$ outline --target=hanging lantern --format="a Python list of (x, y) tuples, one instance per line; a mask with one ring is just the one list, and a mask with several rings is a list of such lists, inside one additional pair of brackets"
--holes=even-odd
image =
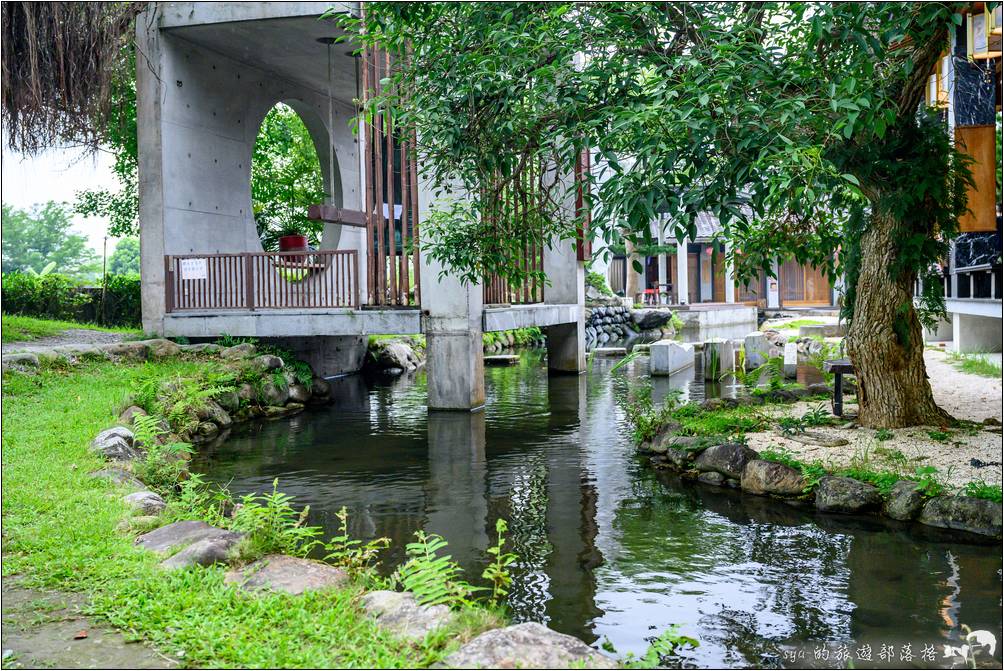
[(982, 10), (975, 9), (967, 15), (967, 55), (972, 60), (983, 60), (1001, 57), (1001, 5), (990, 11), (984, 2)]

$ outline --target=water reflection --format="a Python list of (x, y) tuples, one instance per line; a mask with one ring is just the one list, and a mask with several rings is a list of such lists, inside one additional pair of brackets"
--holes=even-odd
[[(471, 578), (480, 576), (499, 516), (510, 520), (510, 539), (520, 557), (509, 602), (516, 620), (538, 620), (591, 642), (609, 639), (620, 653), (643, 654), (648, 639), (674, 624), (702, 643), (679, 662), (699, 666), (812, 665), (818, 662), (785, 658), (786, 653), (825, 643), (911, 643), (917, 653), (925, 643), (940, 645), (960, 635), (962, 624), (1000, 634), (1000, 549), (929, 540), (911, 528), (871, 519), (827, 517), (730, 490), (711, 489), (654, 472), (636, 458), (622, 407), (648, 366), (642, 358), (610, 375), (611, 360), (595, 359), (586, 376), (547, 376), (540, 353), (532, 353), (516, 367), (487, 369), (487, 409), (476, 413), (427, 413), (424, 374), (377, 383), (345, 378), (332, 408), (254, 427), (203, 456), (196, 466), (239, 492), (262, 491), (278, 476), (281, 488), (312, 508), (312, 522), (335, 530), (334, 510), (348, 506), (352, 533), (363, 537), (390, 536), (394, 544), (387, 563), (397, 563), (415, 528), (442, 534)], [(652, 380), (655, 396), (682, 389), (693, 398), (708, 391), (691, 378)]]

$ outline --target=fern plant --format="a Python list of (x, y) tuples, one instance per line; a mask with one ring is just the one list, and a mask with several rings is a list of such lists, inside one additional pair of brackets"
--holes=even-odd
[(188, 443), (177, 442), (162, 444), (152, 442), (148, 444), (145, 458), (136, 465), (136, 474), (145, 484), (161, 494), (168, 494), (173, 492), (187, 470), (187, 462), (192, 451), (192, 447)]
[(389, 538), (383, 537), (372, 540), (365, 543), (358, 539), (354, 539), (349, 535), (347, 521), (347, 510), (344, 506), (335, 514), (339, 521), (338, 534), (332, 537), (324, 546), (327, 553), (323, 559), (328, 562), (341, 567), (353, 575), (357, 575), (374, 567), (379, 553), (388, 548), (391, 542)]
[(405, 590), (413, 593), (418, 603), (425, 605), (445, 605), (452, 607), (471, 605), (473, 593), (485, 589), (475, 587), (463, 580), (461, 567), (455, 562), (449, 554), (440, 555), (436, 554), (449, 544), (438, 534), (427, 534), (419, 529), (415, 534), (417, 540), (406, 545), (407, 561), (398, 568), (392, 577), (393, 582)]
[(307, 525), (309, 506), (298, 512), (291, 505), (292, 497), (278, 491), (278, 479), (274, 479), (272, 492), (260, 495), (251, 494), (243, 496), (232, 512), (233, 529), (247, 533), (246, 542), (249, 553), (254, 556), (276, 552), (298, 556), (305, 556), (320, 542), (318, 538), (322, 531), (320, 527)]
[(508, 529), (507, 522), (500, 518), (496, 521), (497, 543), (487, 549), (487, 553), (493, 558), (482, 574), (482, 578), (490, 582), (491, 586), (491, 593), (490, 602), (497, 606), (508, 593), (512, 580), (508, 567), (518, 559), (517, 554), (502, 551), (505, 541), (505, 533)]

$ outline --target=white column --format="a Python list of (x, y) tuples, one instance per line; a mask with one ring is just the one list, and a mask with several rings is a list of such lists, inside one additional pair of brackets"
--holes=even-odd
[(779, 265), (776, 259), (772, 263), (772, 269), (775, 277), (767, 277), (767, 307), (770, 309), (776, 309), (780, 308), (780, 286)]
[(689, 300), (688, 266), (687, 259), (687, 250), (688, 240), (685, 238), (677, 244), (677, 266), (676, 291), (678, 303), (682, 305), (688, 304)]
[(723, 244), (723, 249), (725, 253), (724, 281), (725, 289), (725, 303), (736, 303), (735, 294), (734, 267), (728, 256), (729, 247)]
[[(667, 283), (667, 259), (665, 254), (660, 251), (657, 256), (658, 270), (658, 280), (659, 284), (657, 298), (658, 303), (662, 302), (661, 292)], [(656, 237), (657, 243), (660, 247), (664, 242), (664, 219), (661, 217), (656, 220)]]

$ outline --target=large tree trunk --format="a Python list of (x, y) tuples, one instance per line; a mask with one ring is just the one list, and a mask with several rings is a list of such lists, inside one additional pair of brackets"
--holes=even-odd
[[(855, 369), (859, 390), (859, 421), (862, 425), (875, 428), (894, 428), (921, 424), (941, 426), (954, 422), (953, 418), (935, 403), (927, 376), (923, 356), (924, 348), (922, 328), (913, 306), (913, 286), (915, 274), (894, 279), (889, 275), (895, 253), (894, 236), (895, 222), (890, 216), (874, 215), (861, 240), (861, 265), (857, 283), (853, 318), (847, 337), (847, 348)], [(908, 336), (908, 342), (901, 343), (894, 327), (898, 319), (900, 334)]]

